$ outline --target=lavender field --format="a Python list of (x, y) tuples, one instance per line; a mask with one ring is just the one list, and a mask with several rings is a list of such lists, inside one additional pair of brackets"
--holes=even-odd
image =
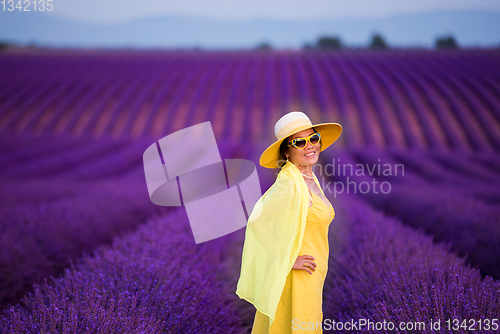
[[(235, 294), (240, 269), (245, 229), (196, 245), (184, 207), (161, 207), (150, 202), (141, 157), (146, 147), (170, 133), (210, 120), (222, 159), (245, 158), (256, 163), (263, 193), (274, 181), (276, 171), (257, 166), (260, 153), (274, 140), (273, 127), (277, 119), (286, 112), (299, 109), (309, 115), (313, 123), (337, 122), (343, 125), (343, 134), (333, 146), (322, 153), (315, 173), (337, 213), (329, 229), (330, 260), (323, 298), (324, 318), (343, 323), (365, 318), (374, 322), (424, 322), (425, 328), (396, 331), (378, 330), (382, 333), (499, 333), (500, 319), (500, 50), (470, 50), (450, 51), (409, 50), (320, 52), (290, 51), (53, 51), (0, 54), (0, 333), (250, 333), (256, 309)], [(347, 331), (324, 328), (324, 332), (367, 332), (371, 330)], [(431, 329), (429, 323), (440, 320), (441, 329)]]

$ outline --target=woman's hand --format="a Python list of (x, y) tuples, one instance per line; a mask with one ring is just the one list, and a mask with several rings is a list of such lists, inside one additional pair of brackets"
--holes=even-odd
[(316, 263), (311, 260), (314, 260), (314, 257), (310, 255), (301, 255), (303, 256), (298, 256), (292, 268), (292, 269), (301, 270), (305, 270), (310, 274), (312, 275), (312, 271), (310, 270), (311, 268), (314, 272), (315, 271)]

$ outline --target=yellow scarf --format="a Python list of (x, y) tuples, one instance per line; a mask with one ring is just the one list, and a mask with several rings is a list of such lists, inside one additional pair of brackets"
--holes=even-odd
[[(241, 274), (237, 286), (236, 294), (242, 299), (249, 301), (261, 312), (270, 317), (270, 326), (274, 320), (277, 308), (287, 277), (297, 258), (301, 247), (304, 234), (309, 204), (309, 190), (297, 166), (287, 161), (279, 173), (275, 182), (262, 196), (255, 205), (248, 219), (242, 256)], [(320, 186), (315, 175), (314, 180)]]

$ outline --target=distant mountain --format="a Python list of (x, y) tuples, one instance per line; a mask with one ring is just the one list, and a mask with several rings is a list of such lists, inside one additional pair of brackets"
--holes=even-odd
[(452, 33), (460, 46), (477, 47), (500, 46), (500, 12), (477, 10), (466, 11), (438, 11), (414, 14), (394, 15), (381, 18), (352, 17), (339, 19), (292, 21), (264, 19), (238, 20), (218, 20), (171, 16), (155, 17), (134, 20), (117, 24), (96, 24), (62, 19), (46, 12), (0, 12), (0, 40), (25, 44), (32, 43), (40, 45), (63, 47), (159, 47), (244, 48), (254, 47), (261, 42), (268, 42), (274, 47), (300, 48), (306, 43), (315, 42), (318, 37), (325, 35), (338, 35), (344, 44), (350, 46), (365, 46), (374, 32), (380, 32), (390, 46), (402, 47), (409, 46), (433, 47), (435, 38)]

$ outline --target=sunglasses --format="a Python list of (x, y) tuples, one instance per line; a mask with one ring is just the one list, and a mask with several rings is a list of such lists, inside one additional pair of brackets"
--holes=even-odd
[(320, 141), (321, 137), (320, 133), (317, 133), (317, 132), (312, 134), (307, 137), (302, 137), (293, 139), (293, 140), (288, 142), (288, 147), (294, 146), (295, 148), (300, 149), (304, 149), (306, 146), (308, 141), (311, 145), (317, 145)]

